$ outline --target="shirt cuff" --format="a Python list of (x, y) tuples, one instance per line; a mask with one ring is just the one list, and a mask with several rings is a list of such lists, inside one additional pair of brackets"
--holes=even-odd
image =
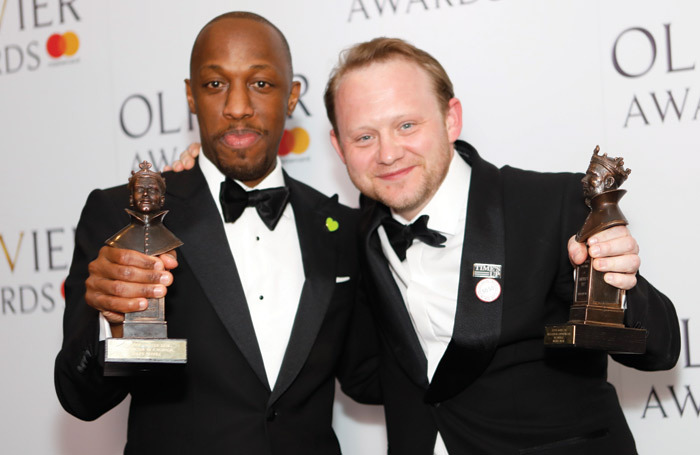
[(99, 327), (100, 325), (99, 341), (103, 341), (108, 338), (112, 338), (111, 326), (101, 312), (99, 315)]

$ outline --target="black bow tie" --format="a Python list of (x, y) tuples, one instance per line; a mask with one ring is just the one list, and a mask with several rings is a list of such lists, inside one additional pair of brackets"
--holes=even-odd
[(417, 239), (430, 246), (443, 248), (446, 237), (438, 232), (427, 227), (429, 216), (425, 215), (418, 218), (414, 223), (407, 225), (402, 224), (389, 215), (382, 221), (390, 243), (392, 247), (401, 261), (405, 260), (407, 249), (411, 246), (414, 239)]
[(228, 222), (235, 222), (241, 215), (246, 207), (255, 207), (261, 219), (270, 230), (274, 230), (286, 206), (289, 196), (289, 189), (286, 187), (280, 187), (261, 190), (256, 190), (246, 191), (234, 181), (228, 178), (221, 183), (220, 196), (220, 200), (225, 221)]

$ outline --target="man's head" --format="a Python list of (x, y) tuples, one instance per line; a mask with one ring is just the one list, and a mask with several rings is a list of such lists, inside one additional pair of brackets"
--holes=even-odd
[(430, 201), (446, 175), (453, 153), (453, 144), (461, 132), (461, 105), (454, 95), (451, 81), (438, 61), (427, 53), (399, 39), (380, 38), (351, 47), (341, 55), (340, 62), (331, 75), (325, 95), (327, 113), (333, 127), (331, 138), (334, 147), (347, 167), (350, 178), (362, 193), (385, 204), (407, 219), (412, 219)]
[(599, 147), (596, 146), (586, 174), (582, 179), (584, 196), (586, 204), (590, 206), (590, 199), (602, 193), (619, 188), (632, 171), (624, 168), (624, 161), (622, 157), (614, 158), (607, 157), (607, 154), (599, 155)]
[(292, 66), (288, 43), (280, 31), (266, 19), (252, 13), (232, 12), (217, 17), (204, 26), (197, 37), (193, 46), (190, 63), (190, 78), (186, 82), (189, 110), (197, 115), (203, 152), (226, 176), (245, 182), (249, 186), (255, 186), (274, 169), (278, 148), (283, 134), (286, 117), (294, 110), (299, 97), (300, 83), (292, 81)]
[(160, 173), (151, 171), (152, 163), (145, 161), (139, 164), (139, 171), (133, 172), (128, 182), (128, 188), (130, 195), (130, 205), (136, 208), (139, 212), (148, 213), (162, 209), (164, 202), (165, 188), (165, 182)]

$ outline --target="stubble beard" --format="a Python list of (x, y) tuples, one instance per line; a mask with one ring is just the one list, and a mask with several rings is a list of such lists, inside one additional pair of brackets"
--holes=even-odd
[[(275, 156), (270, 157), (266, 154), (261, 160), (254, 162), (249, 165), (238, 165), (226, 162), (219, 159), (216, 153), (211, 157), (207, 156), (210, 160), (226, 177), (243, 182), (258, 180), (264, 177), (274, 166), (276, 158)], [(226, 151), (226, 153), (233, 153), (237, 159), (244, 162), (248, 151), (242, 150)]]
[(419, 208), (423, 208), (434, 195), (444, 179), (448, 169), (445, 168), (445, 172), (442, 175), (434, 170), (426, 170), (422, 179), (417, 185), (414, 191), (402, 190), (404, 191), (395, 191), (390, 194), (379, 191), (373, 184), (367, 185), (366, 189), (362, 189), (358, 179), (350, 175), (351, 180), (355, 185), (364, 195), (385, 205), (399, 214), (413, 211)]

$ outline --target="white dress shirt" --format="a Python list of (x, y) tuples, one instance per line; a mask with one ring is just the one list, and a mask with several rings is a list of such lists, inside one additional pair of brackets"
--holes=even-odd
[[(424, 214), (429, 216), (428, 227), (439, 232), (447, 238), (444, 248), (436, 248), (417, 240), (407, 249), (405, 261), (401, 261), (391, 246), (384, 229), (381, 225), (378, 230), (383, 252), (388, 261), (391, 272), (404, 300), (414, 328), (427, 359), (427, 376), (430, 381), (452, 337), (456, 311), (461, 260), (466, 222), (466, 212), (471, 171), (470, 166), (455, 152), (444, 180), (436, 193), (423, 210), (410, 221), (392, 212), (393, 218), (404, 224), (409, 224)], [(434, 455), (448, 455), (447, 450), (438, 432)]]
[[(232, 223), (224, 223), (225, 231), (244, 291), (270, 387), (274, 387), (289, 340), (305, 279), (300, 246), (292, 206), (288, 203), (275, 229), (271, 232), (261, 220), (255, 207), (247, 207), (239, 219)], [(216, 203), (223, 223), (223, 217), (219, 201), (220, 186), (225, 176), (207, 159), (203, 157), (198, 161)], [(253, 189), (239, 181), (235, 181), (246, 190), (280, 187), (285, 185), (280, 161), (278, 157), (275, 169)]]
[[(288, 343), (296, 314), (305, 278), (295, 219), (292, 206), (288, 203), (275, 229), (271, 232), (261, 220), (255, 207), (247, 207), (241, 216), (233, 223), (225, 223), (219, 200), (220, 186), (225, 177), (207, 158), (201, 156), (199, 163), (211, 193), (219, 209), (219, 213), (245, 294), (270, 387), (274, 388)], [(244, 190), (263, 189), (284, 186), (281, 163), (278, 157), (275, 169), (253, 189), (240, 182), (236, 181)], [(100, 339), (112, 336), (109, 324), (101, 314)]]

